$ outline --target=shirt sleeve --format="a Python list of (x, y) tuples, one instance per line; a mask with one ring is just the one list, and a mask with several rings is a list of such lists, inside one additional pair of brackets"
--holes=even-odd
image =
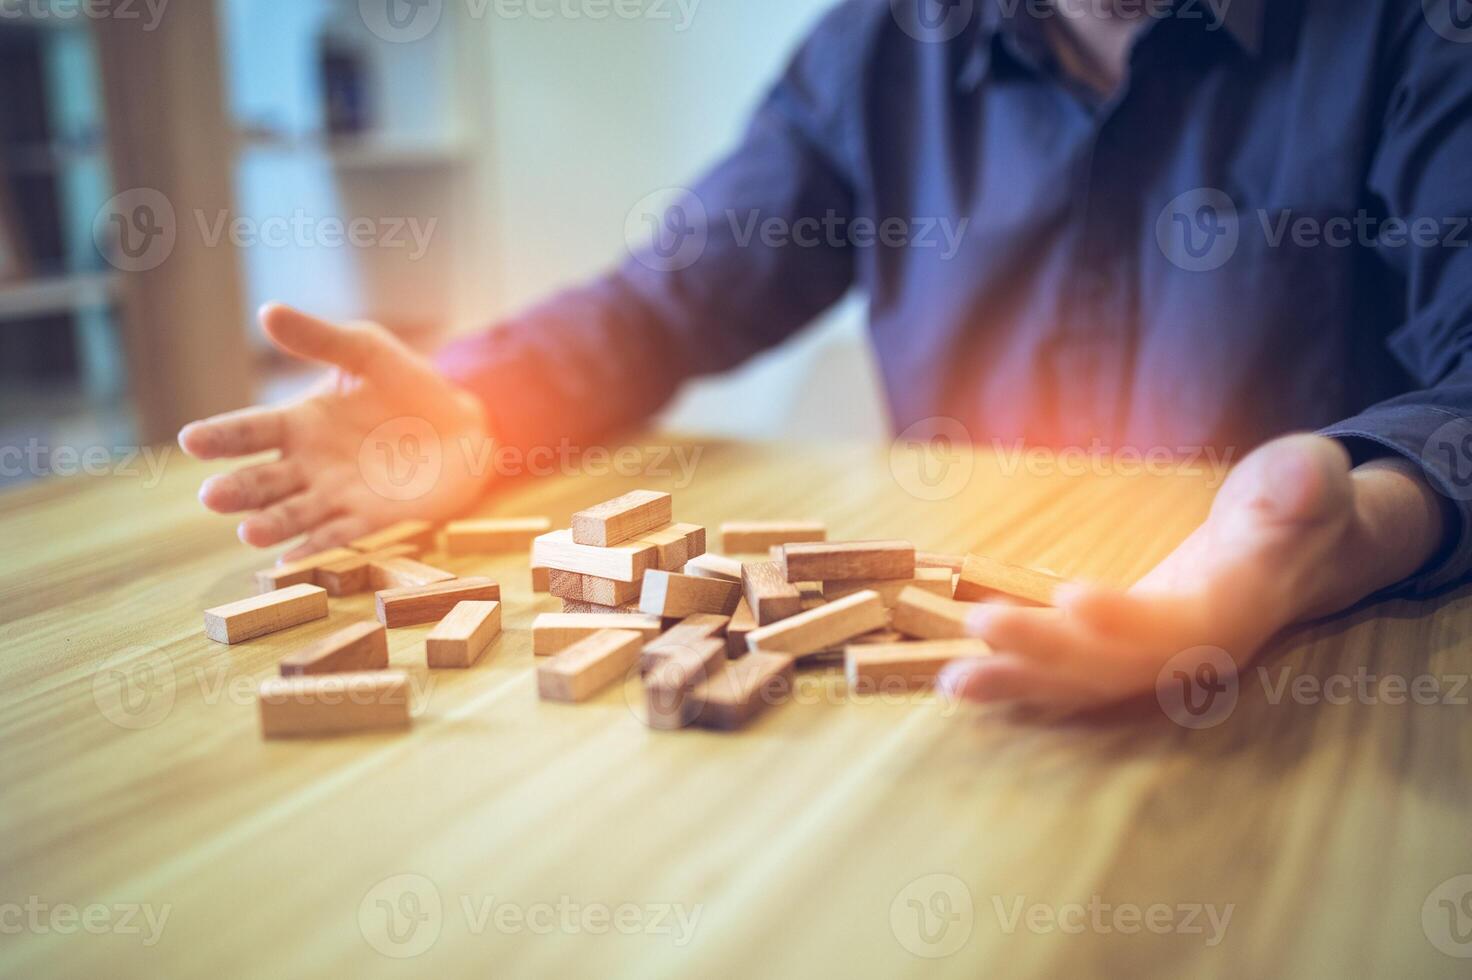
[(866, 19), (851, 1), (830, 12), (802, 46), (755, 114), (738, 146), (660, 214), (630, 216), (634, 231), (644, 231), (648, 241), (631, 245), (628, 259), (607, 275), (554, 297), (504, 323), (450, 344), (437, 359), (442, 372), (481, 397), (497, 442), (527, 448), (588, 440), (639, 422), (665, 403), (685, 378), (724, 370), (787, 338), (844, 295), (855, 276), (852, 249), (821, 229), (853, 213), (853, 150)]
[(1472, 159), (1472, 49), (1430, 28), (1418, 4), (1394, 4), (1396, 9), (1415, 9), (1391, 34), (1389, 90), (1383, 138), (1368, 176), (1370, 193), (1386, 209), (1376, 249), (1405, 283), (1406, 319), (1388, 338), (1389, 350), (1421, 388), (1374, 405), (1323, 431), (1346, 442), (1358, 458), (1370, 447), (1400, 454), (1420, 466), (1430, 485), (1444, 496), (1457, 516), (1443, 550), (1428, 567), (1396, 590), (1421, 595), (1465, 578), (1472, 567), (1472, 226), (1472, 182), (1468, 178), (1468, 161)]

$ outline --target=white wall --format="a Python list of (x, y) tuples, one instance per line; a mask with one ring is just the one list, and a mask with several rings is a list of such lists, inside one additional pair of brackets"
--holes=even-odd
[[(736, 140), (747, 116), (803, 35), (831, 0), (683, 0), (692, 15), (685, 24), (678, 1), (659, 5), (672, 19), (620, 19), (497, 17), (495, 3), (462, 6), (462, 108), (472, 146), (480, 233), (462, 245), (476, 274), (460, 294), (460, 325), (484, 322), (605, 267), (623, 254), (625, 218), (633, 205), (653, 190), (686, 183)], [(851, 300), (807, 335), (726, 378), (693, 385), (665, 420), (671, 427), (757, 438), (830, 436), (878, 437), (886, 425), (857, 304)]]

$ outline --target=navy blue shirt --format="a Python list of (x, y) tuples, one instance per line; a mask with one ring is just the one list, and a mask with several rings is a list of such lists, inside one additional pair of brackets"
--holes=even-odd
[(687, 377), (726, 369), (792, 335), (851, 289), (862, 290), (894, 426), (959, 425), (975, 440), (1236, 454), (1288, 430), (1318, 429), (1345, 439), (1359, 458), (1390, 451), (1417, 461), (1462, 517), (1443, 555), (1409, 587), (1429, 590), (1464, 576), (1472, 559), (1472, 313), (1472, 8), (1463, 0), (1161, 0), (1133, 47), (1124, 86), (1107, 98), (1069, 80), (1048, 41), (1058, 13), (1041, 0), (849, 0), (826, 15), (757, 112), (739, 146), (661, 214), (648, 216), (648, 237), (616, 271), (445, 350), (441, 364), (486, 401), (496, 437), (521, 447), (592, 438), (654, 412)]

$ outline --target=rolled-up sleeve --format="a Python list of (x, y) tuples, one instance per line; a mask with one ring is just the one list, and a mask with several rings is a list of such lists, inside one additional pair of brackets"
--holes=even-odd
[(1472, 569), (1472, 221), (1472, 49), (1430, 30), (1417, 5), (1392, 35), (1386, 69), (1392, 79), (1383, 139), (1368, 177), (1370, 194), (1385, 210), (1377, 251), (1405, 283), (1406, 319), (1389, 337), (1388, 349), (1421, 388), (1377, 404), (1323, 431), (1346, 441), (1359, 456), (1370, 446), (1400, 454), (1420, 467), (1430, 485), (1444, 495), (1457, 515), (1444, 548), (1430, 566), (1400, 586), (1399, 591), (1424, 594), (1465, 578)]

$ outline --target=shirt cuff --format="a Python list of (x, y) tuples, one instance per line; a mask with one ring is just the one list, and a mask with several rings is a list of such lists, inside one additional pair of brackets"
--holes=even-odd
[(1472, 419), (1428, 404), (1374, 407), (1356, 416), (1320, 430), (1320, 434), (1344, 441), (1356, 463), (1387, 453), (1398, 454), (1419, 467), (1428, 484), (1448, 502), (1456, 517), (1447, 529), (1443, 547), (1424, 569), (1382, 593), (1409, 596), (1422, 596), (1436, 592), (1465, 579), (1472, 568), (1472, 436)]

